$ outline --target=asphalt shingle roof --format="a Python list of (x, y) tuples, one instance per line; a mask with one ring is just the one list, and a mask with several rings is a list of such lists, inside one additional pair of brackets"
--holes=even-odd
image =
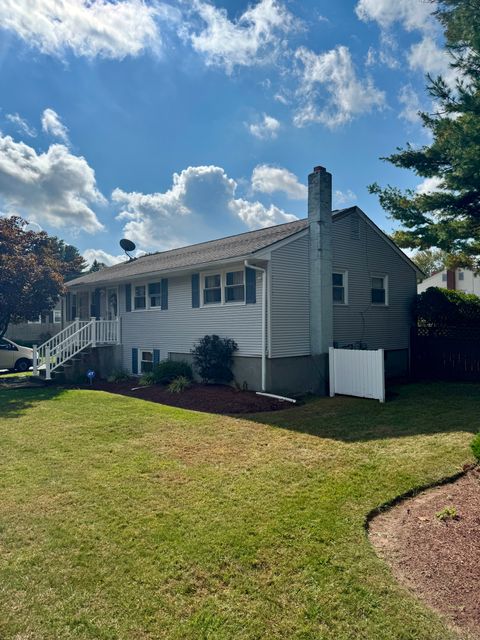
[(86, 274), (67, 283), (68, 288), (82, 284), (103, 284), (154, 272), (168, 271), (196, 266), (212, 262), (250, 255), (307, 228), (309, 219), (302, 219), (291, 222), (206, 242), (167, 251), (150, 254), (126, 263), (121, 263), (97, 272)]

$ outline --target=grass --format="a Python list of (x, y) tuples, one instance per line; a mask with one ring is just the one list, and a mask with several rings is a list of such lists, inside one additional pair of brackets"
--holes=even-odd
[(0, 639), (5, 640), (95, 639), (250, 640), (259, 639), (334, 640), (445, 640), (456, 637), (439, 618), (398, 585), (372, 549), (364, 532), (365, 515), (374, 507), (411, 488), (453, 473), (471, 460), (470, 441), (480, 410), (479, 386), (434, 384), (399, 387), (397, 396), (384, 405), (372, 401), (346, 398), (317, 399), (302, 407), (243, 420), (202, 414), (94, 391), (45, 389), (0, 391)]

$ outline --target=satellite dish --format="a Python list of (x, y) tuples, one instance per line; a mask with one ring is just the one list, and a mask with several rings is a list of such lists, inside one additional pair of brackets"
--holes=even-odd
[(135, 243), (128, 239), (121, 239), (119, 245), (120, 243), (121, 248), (123, 249), (130, 260), (131, 260), (135, 259), (131, 257), (128, 252), (135, 251), (136, 247)]

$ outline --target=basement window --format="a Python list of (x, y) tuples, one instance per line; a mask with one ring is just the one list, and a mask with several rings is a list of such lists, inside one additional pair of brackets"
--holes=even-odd
[(153, 369), (153, 351), (151, 350), (139, 349), (139, 372), (142, 374), (151, 372)]
[(244, 272), (242, 269), (241, 271), (229, 272), (226, 273), (225, 290), (225, 302), (243, 302), (245, 298)]
[(205, 275), (204, 278), (203, 301), (203, 305), (214, 304), (219, 304), (222, 302), (221, 289), (221, 274)]
[(376, 275), (371, 277), (371, 303), (377, 305), (388, 305), (388, 277), (385, 275)]
[(347, 272), (343, 271), (337, 271), (332, 273), (332, 285), (333, 303), (336, 305), (343, 305), (347, 304)]
[(137, 310), (146, 309), (146, 286), (144, 285), (134, 286), (134, 309)]

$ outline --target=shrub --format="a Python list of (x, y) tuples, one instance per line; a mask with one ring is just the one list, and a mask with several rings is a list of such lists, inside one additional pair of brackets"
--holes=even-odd
[(457, 520), (459, 519), (459, 515), (455, 506), (447, 506), (440, 511), (436, 513), (436, 516), (440, 521)]
[(478, 327), (480, 324), (480, 298), (475, 295), (453, 290), (449, 290), (437, 287), (430, 287), (425, 291), (417, 296), (414, 305), (414, 313), (418, 326), (441, 327)]
[(183, 391), (191, 386), (191, 380), (185, 376), (179, 376), (170, 383), (167, 390), (171, 393), (182, 393)]
[(233, 377), (232, 369), (233, 363), (233, 353), (239, 349), (236, 343), (233, 339), (225, 338), (221, 338), (217, 335), (206, 335), (196, 344), (192, 350), (194, 360), (194, 364), (204, 382), (213, 382), (228, 383), (232, 381)]
[(194, 379), (191, 366), (186, 361), (181, 361), (163, 360), (153, 368), (152, 374), (153, 374), (155, 383), (164, 384), (168, 384), (178, 377), (184, 377), (190, 380)]
[(471, 448), (474, 456), (480, 463), (480, 432), (478, 433), (477, 433), (473, 440), (471, 444)]
[(148, 372), (143, 374), (140, 378), (138, 383), (142, 386), (147, 386), (152, 385), (156, 383), (155, 377), (153, 371), (152, 372)]
[(111, 382), (118, 383), (127, 381), (130, 379), (130, 375), (126, 370), (120, 369), (118, 369), (113, 371), (111, 375), (108, 377), (108, 381)]

